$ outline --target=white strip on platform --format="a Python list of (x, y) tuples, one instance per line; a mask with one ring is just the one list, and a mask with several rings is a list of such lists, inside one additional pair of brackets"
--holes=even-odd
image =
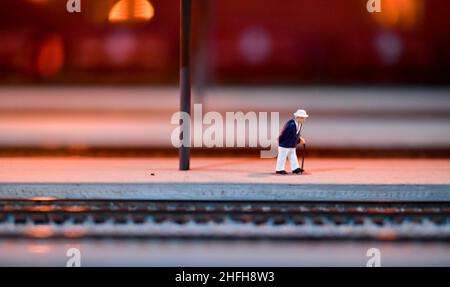
[(384, 201), (399, 202), (403, 201), (430, 202), (450, 202), (450, 185), (350, 185), (328, 184), (306, 184), (302, 185), (282, 184), (222, 184), (196, 183), (182, 184), (160, 183), (155, 184), (95, 183), (66, 184), (62, 183), (49, 184), (45, 183), (28, 184), (18, 183), (2, 183), (0, 187), (0, 199), (26, 199), (40, 197), (48, 197), (60, 199), (78, 199), (83, 200), (87, 199), (142, 200), (169, 200), (173, 201), (184, 200), (207, 201), (348, 201), (352, 202), (359, 201)]

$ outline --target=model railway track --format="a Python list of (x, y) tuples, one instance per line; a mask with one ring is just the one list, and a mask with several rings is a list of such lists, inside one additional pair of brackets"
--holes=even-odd
[(450, 240), (450, 203), (345, 203), (317, 202), (244, 202), (140, 201), (95, 200), (0, 200), (0, 237), (63, 238), (121, 238), (125, 237), (142, 238), (162, 237), (187, 238), (227, 238), (231, 239), (246, 238), (279, 239), (366, 239), (389, 240)]

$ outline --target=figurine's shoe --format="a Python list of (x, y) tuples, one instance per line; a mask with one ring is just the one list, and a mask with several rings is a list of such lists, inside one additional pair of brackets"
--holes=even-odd
[(284, 170), (280, 170), (282, 171), (276, 171), (276, 174), (285, 175), (289, 174)]
[(303, 169), (299, 168), (295, 169), (294, 171), (291, 171), (295, 174), (301, 174), (305, 171)]

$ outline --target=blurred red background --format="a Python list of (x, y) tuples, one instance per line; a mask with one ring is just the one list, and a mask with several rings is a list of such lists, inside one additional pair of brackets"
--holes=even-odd
[[(193, 47), (195, 82), (203, 84), (387, 84), (450, 84), (450, 78), (450, 2), (445, 0), (383, 0), (383, 13), (367, 13), (365, 0), (299, 0), (267, 1), (193, 0), (193, 21), (194, 40)], [(0, 11), (0, 84), (49, 83), (68, 84), (149, 84), (175, 84), (178, 78), (179, 0), (119, 0), (135, 4), (141, 1), (150, 2), (154, 10), (153, 18), (140, 21), (115, 22), (108, 18), (117, 0), (81, 0), (82, 13), (66, 13), (66, 0), (13, 0), (2, 1)]]

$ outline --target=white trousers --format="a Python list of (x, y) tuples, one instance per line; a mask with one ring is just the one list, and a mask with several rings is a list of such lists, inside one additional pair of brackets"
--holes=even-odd
[(286, 158), (289, 157), (290, 165), (292, 171), (296, 170), (299, 166), (296, 152), (296, 148), (290, 148), (278, 147), (278, 154), (276, 167), (276, 171), (280, 171), (285, 170)]

